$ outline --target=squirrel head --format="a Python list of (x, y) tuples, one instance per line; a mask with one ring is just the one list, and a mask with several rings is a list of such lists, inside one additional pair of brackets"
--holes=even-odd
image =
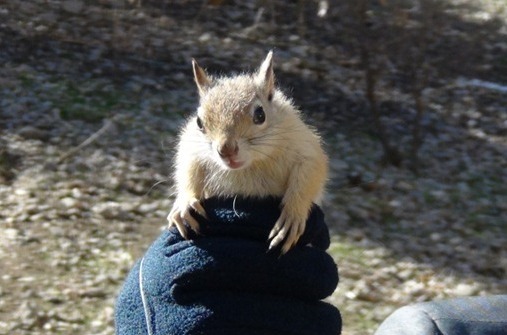
[(200, 98), (200, 104), (195, 118), (191, 121), (211, 147), (213, 159), (226, 169), (233, 170), (247, 168), (252, 162), (268, 158), (274, 144), (274, 133), (282, 115), (278, 112), (277, 103), (286, 102), (281, 92), (275, 89), (275, 79), (273, 69), (273, 53), (270, 51), (258, 70), (251, 74), (241, 74), (230, 77), (212, 78), (198, 64), (196, 60), (192, 58), (193, 71)]

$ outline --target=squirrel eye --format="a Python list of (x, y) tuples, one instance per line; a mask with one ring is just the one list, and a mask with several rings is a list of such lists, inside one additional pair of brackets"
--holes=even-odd
[(259, 125), (264, 123), (266, 117), (262, 106), (257, 106), (253, 113), (253, 123)]
[(204, 127), (202, 121), (198, 115), (196, 122), (199, 129), (199, 130), (203, 131), (204, 129)]

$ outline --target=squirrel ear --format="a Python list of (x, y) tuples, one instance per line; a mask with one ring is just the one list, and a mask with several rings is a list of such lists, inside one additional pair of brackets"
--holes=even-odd
[(198, 65), (197, 61), (193, 58), (192, 59), (192, 64), (193, 68), (194, 78), (196, 84), (200, 95), (204, 95), (211, 85), (211, 80), (203, 69)]
[(262, 88), (264, 93), (265, 93), (269, 100), (271, 100), (274, 92), (274, 80), (275, 82), (273, 67), (273, 60), (272, 62), (273, 55), (273, 51), (270, 51), (261, 65), (259, 71), (257, 75), (258, 83)]

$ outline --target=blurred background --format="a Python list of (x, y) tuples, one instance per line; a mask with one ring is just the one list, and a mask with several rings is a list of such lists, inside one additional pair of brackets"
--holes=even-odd
[(503, 0), (295, 0), (291, 1), (185, 0), (163, 1), (135, 0), (0, 0), (0, 305), (0, 334), (113, 334), (114, 299), (130, 268), (164, 227), (172, 201), (170, 174), (177, 130), (198, 104), (191, 68), (192, 56), (212, 74), (228, 74), (257, 68), (269, 50), (274, 49), (277, 81), (324, 137), (331, 162), (331, 175), (324, 207), (334, 241), (329, 251), (337, 262), (341, 278), (337, 291), (327, 300), (342, 310), (345, 334), (372, 334), (380, 322), (397, 307), (415, 302), (461, 296), (507, 293), (507, 2)]

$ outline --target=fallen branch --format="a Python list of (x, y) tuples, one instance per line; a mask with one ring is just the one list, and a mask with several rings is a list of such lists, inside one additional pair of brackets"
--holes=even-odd
[(472, 87), (476, 87), (483, 88), (500, 92), (501, 93), (507, 93), (507, 85), (492, 82), (480, 80), (481, 79), (460, 79), (456, 81), (458, 82), (453, 86), (460, 87), (467, 86)]
[(91, 135), (85, 140), (80, 144), (77, 147), (73, 148), (61, 155), (57, 162), (57, 163), (61, 163), (81, 150), (94, 142), (114, 126), (115, 122), (115, 117), (104, 120), (103, 126), (97, 131)]

